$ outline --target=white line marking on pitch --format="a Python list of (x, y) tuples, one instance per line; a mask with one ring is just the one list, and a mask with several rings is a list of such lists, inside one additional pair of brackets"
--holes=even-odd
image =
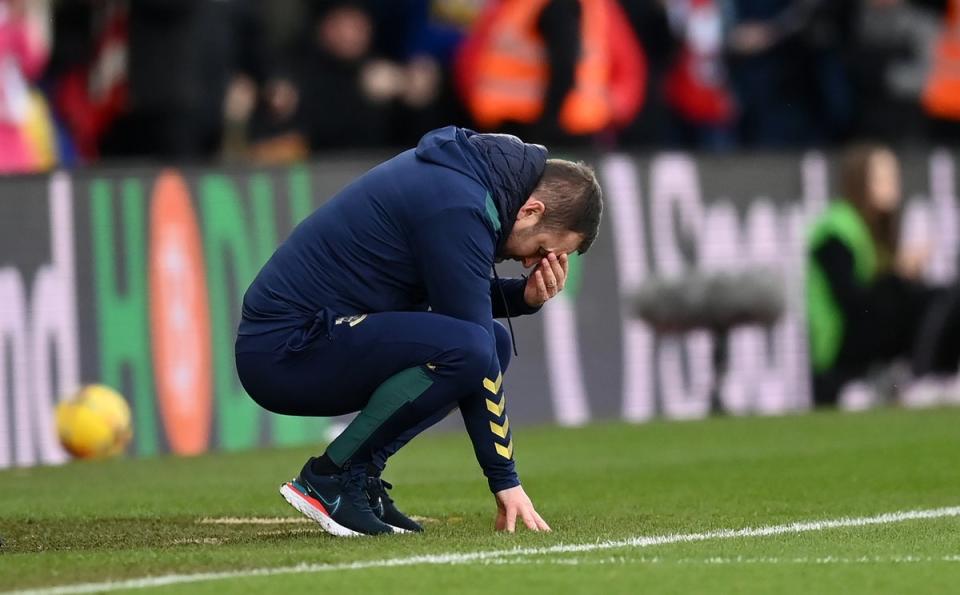
[[(268, 525), (291, 524), (316, 524), (311, 519), (301, 516), (297, 517), (204, 517), (196, 520), (196, 524), (233, 525)], [(430, 523), (439, 522), (439, 519), (429, 517), (411, 516), (413, 520)]]
[(544, 565), (571, 566), (588, 565), (667, 564), (700, 565), (762, 564), (777, 565), (787, 564), (810, 565), (851, 564), (887, 564), (960, 562), (960, 555), (930, 556), (894, 555), (892, 556), (863, 556), (855, 557), (833, 556), (811, 557), (750, 557), (746, 556), (693, 558), (679, 558), (614, 556), (605, 558), (544, 558), (540, 559), (518, 558), (494, 558), (481, 561), (483, 565), (501, 566), (522, 565)]
[(144, 578), (60, 586), (19, 592), (22, 595), (66, 595), (152, 587), (217, 580), (265, 576), (421, 565), (447, 565), (466, 564), (497, 559), (555, 554), (588, 552), (624, 548), (644, 548), (653, 546), (714, 540), (784, 535), (820, 531), (836, 528), (859, 527), (960, 516), (960, 506), (932, 509), (904, 511), (882, 514), (876, 516), (800, 522), (753, 528), (727, 529), (696, 533), (641, 536), (622, 540), (577, 544), (567, 544), (538, 548), (520, 548), (464, 553), (433, 554), (336, 564), (301, 564), (293, 566), (185, 574), (174, 574)]
[(297, 524), (311, 524), (314, 522), (309, 519), (301, 516), (302, 517), (208, 517), (202, 518), (197, 521), (198, 524), (213, 524), (236, 525), (252, 524), (256, 525)]

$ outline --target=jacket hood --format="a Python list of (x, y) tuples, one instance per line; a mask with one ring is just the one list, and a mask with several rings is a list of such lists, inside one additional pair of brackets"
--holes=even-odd
[(496, 244), (496, 250), (499, 255), (511, 231), (521, 206), (525, 203), (543, 175), (548, 151), (543, 145), (525, 143), (515, 136), (504, 134), (482, 134), (463, 128), (449, 126), (429, 132), (420, 141), (414, 153), (419, 159), (454, 169), (476, 180), (489, 190), (497, 210), (500, 222), (500, 229)]

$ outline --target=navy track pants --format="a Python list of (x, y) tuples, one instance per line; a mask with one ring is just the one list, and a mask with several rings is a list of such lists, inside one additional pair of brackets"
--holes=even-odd
[(245, 389), (258, 404), (272, 412), (289, 415), (326, 417), (361, 412), (326, 450), (335, 464), (364, 464), (382, 471), (388, 457), (417, 435), (459, 406), (476, 449), (480, 449), (476, 438), (488, 440), (488, 416), (484, 380), (499, 378), (510, 362), (510, 336), (504, 327), (495, 321), (493, 339), (481, 325), (429, 312), (389, 312), (339, 318), (324, 310), (309, 326), (239, 337), (236, 346), (237, 371)]

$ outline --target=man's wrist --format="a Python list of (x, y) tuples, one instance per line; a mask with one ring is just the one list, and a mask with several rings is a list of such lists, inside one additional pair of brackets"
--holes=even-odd
[(521, 296), (521, 300), (526, 309), (520, 313), (525, 314), (531, 314), (535, 313), (541, 309), (545, 302), (541, 302), (537, 304), (531, 304), (527, 301), (526, 294), (526, 287), (528, 276), (522, 274), (521, 278), (523, 281), (523, 290)]
[(501, 491), (522, 485), (518, 477), (514, 476), (513, 478), (497, 480), (489, 480), (488, 483), (492, 494), (495, 494)]

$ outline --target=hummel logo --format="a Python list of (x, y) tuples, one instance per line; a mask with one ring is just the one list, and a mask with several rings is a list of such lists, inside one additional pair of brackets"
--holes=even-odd
[(511, 459), (513, 452), (513, 446), (512, 438), (509, 443), (506, 447), (496, 442), (493, 443), (498, 454), (506, 459)]
[(501, 438), (506, 439), (507, 435), (509, 431), (509, 419), (505, 419), (503, 425), (499, 425), (492, 421), (489, 422), (491, 432)]
[(503, 380), (502, 373), (498, 373), (496, 379), (491, 379), (483, 378), (483, 386), (489, 391), (495, 395), (498, 394)]
[(505, 395), (503, 395), (498, 403), (496, 403), (488, 398), (489, 399), (485, 399), (486, 406), (489, 411), (498, 417), (502, 417), (505, 407)]

